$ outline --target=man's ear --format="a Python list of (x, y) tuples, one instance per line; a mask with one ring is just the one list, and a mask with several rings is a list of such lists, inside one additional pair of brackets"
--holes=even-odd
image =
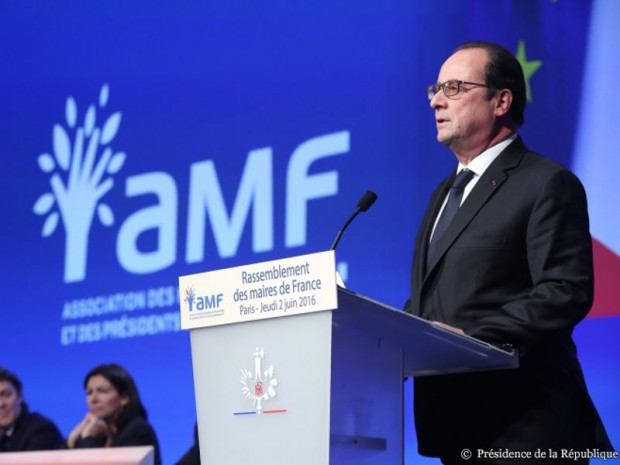
[(512, 92), (508, 89), (502, 89), (497, 92), (496, 98), (496, 102), (495, 114), (498, 118), (507, 114), (511, 106), (513, 99)]

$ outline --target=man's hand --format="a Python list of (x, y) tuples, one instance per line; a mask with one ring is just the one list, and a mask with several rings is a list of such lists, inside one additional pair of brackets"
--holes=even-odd
[(462, 329), (451, 326), (442, 322), (436, 321), (432, 321), (430, 322), (434, 325), (453, 332), (458, 334), (465, 335), (464, 331)]

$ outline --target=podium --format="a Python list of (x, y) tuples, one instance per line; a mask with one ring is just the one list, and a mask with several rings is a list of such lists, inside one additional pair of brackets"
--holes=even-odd
[(404, 464), (404, 434), (403, 383), (406, 377), (485, 370), (514, 368), (519, 364), (517, 355), (466, 336), (456, 334), (341, 287), (337, 289), (337, 305), (334, 309), (300, 314), (290, 311), (285, 316), (191, 329), (190, 333), (201, 458), (202, 462), (211, 465), (223, 465), (245, 463), (272, 465)]

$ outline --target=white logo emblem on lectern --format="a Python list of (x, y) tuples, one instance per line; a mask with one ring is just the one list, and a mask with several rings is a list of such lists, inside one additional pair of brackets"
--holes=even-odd
[(263, 402), (267, 401), (276, 396), (276, 388), (278, 382), (274, 375), (274, 369), (273, 364), (263, 371), (262, 366), (264, 355), (264, 349), (257, 347), (253, 354), (254, 358), (254, 371), (241, 369), (241, 382), (243, 386), (241, 390), (245, 398), (250, 399), (255, 407), (258, 414), (263, 414)]

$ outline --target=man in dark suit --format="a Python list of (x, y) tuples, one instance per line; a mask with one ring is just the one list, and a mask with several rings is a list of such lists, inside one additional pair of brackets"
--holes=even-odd
[[(458, 168), (435, 190), (417, 235), (412, 272), (412, 296), (406, 310), (447, 329), (499, 345), (511, 345), (521, 353), (519, 369), (466, 374), (420, 377), (414, 380), (415, 418), (420, 454), (440, 457), (443, 463), (515, 463), (515, 457), (524, 459), (518, 463), (588, 463), (565, 455), (573, 451), (613, 450), (589, 395), (571, 336), (574, 327), (589, 312), (593, 297), (593, 271), (591, 242), (585, 192), (580, 182), (571, 172), (529, 150), (516, 132), (522, 124), (526, 98), (525, 80), (519, 63), (505, 48), (485, 41), (464, 44), (442, 65), (436, 85), (429, 87), (430, 104), (435, 114), (438, 141), (448, 146), (458, 158)], [(458, 173), (464, 170), (459, 182), (460, 186), (452, 186)]]
[(59, 449), (63, 448), (64, 441), (58, 428), (48, 419), (38, 413), (30, 412), (26, 404), (23, 400), (22, 385), (21, 380), (14, 374), (0, 367), (0, 452), (16, 452), (42, 450)]

